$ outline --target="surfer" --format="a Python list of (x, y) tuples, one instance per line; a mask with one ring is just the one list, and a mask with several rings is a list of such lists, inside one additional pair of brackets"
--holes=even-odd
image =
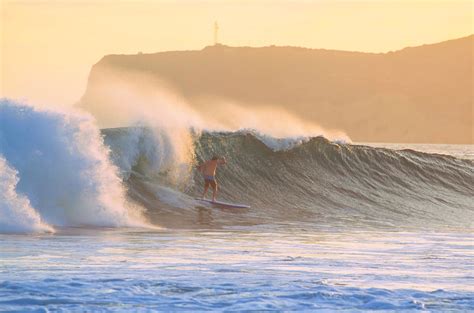
[(210, 185), (212, 187), (213, 191), (212, 201), (216, 201), (216, 196), (218, 187), (217, 186), (217, 182), (215, 177), (216, 173), (217, 166), (220, 165), (226, 164), (226, 160), (225, 157), (213, 156), (213, 158), (199, 165), (197, 168), (204, 176), (204, 191), (201, 198), (204, 199)]

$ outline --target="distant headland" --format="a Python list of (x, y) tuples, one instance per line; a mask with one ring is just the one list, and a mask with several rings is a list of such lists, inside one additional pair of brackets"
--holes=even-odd
[(79, 104), (101, 119), (108, 113), (100, 110), (101, 101), (112, 101), (101, 94), (99, 83), (107, 70), (116, 69), (146, 73), (166, 83), (198, 109), (210, 99), (219, 99), (235, 101), (248, 109), (257, 106), (272, 106), (285, 109), (303, 120), (314, 122), (324, 127), (343, 130), (356, 142), (450, 143), (474, 143), (473, 83), (474, 35), (467, 37), (385, 53), (367, 53), (279, 46), (259, 47), (231, 47), (219, 44), (207, 47), (199, 51), (177, 51), (130, 55), (107, 55), (92, 67), (86, 91)]

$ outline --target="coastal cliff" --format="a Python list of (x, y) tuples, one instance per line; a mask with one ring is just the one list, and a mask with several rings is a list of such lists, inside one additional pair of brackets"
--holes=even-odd
[(270, 106), (283, 109), (306, 121), (313, 122), (326, 128), (344, 130), (353, 141), (366, 142), (473, 143), (473, 53), (474, 35), (434, 44), (406, 48), (398, 51), (379, 54), (292, 47), (230, 47), (222, 45), (210, 46), (198, 51), (177, 51), (130, 55), (107, 55), (92, 67), (86, 91), (80, 102), (81, 106), (96, 116), (99, 121), (107, 120), (107, 112), (99, 110), (103, 102), (116, 101), (101, 93), (99, 82), (110, 69), (145, 74), (156, 79), (157, 86), (163, 84), (171, 88), (198, 110), (212, 101), (232, 101), (249, 110), (261, 106)]

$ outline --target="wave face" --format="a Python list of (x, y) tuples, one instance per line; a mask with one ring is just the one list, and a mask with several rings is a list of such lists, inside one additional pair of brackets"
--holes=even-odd
[(0, 232), (18, 232), (53, 231), (50, 225), (67, 226), (109, 226), (134, 225), (138, 224), (138, 213), (127, 206), (126, 192), (116, 166), (109, 160), (109, 150), (104, 144), (99, 130), (90, 116), (74, 112), (61, 112), (37, 109), (30, 106), (6, 100), (0, 100)]
[[(459, 227), (472, 229), (474, 218), (473, 198), (474, 192), (474, 162), (445, 155), (423, 153), (410, 150), (395, 150), (331, 142), (322, 137), (303, 137), (279, 139), (253, 131), (222, 132), (174, 131), (168, 128), (133, 127), (99, 130), (91, 116), (83, 113), (45, 110), (2, 99), (0, 105), (0, 232), (25, 232), (54, 231), (55, 226), (150, 226), (143, 221), (142, 210), (152, 223), (167, 227), (219, 227), (233, 225), (307, 223), (332, 227), (340, 226), (363, 227)], [(194, 198), (201, 194), (203, 181), (200, 173), (196, 172), (196, 165), (216, 154), (226, 156), (228, 164), (218, 169), (217, 177), (220, 187), (219, 198), (227, 201), (251, 204), (251, 210), (216, 209), (197, 204)]]
[[(167, 151), (161, 132), (138, 128), (104, 129), (105, 141), (112, 149), (114, 162), (122, 169), (122, 176), (128, 187), (130, 197), (148, 209), (149, 217), (166, 226), (204, 224), (210, 226), (262, 223), (305, 222), (331, 226), (361, 226), (430, 227), (439, 226), (471, 228), (474, 217), (473, 199), (474, 191), (474, 162), (445, 155), (429, 154), (408, 150), (396, 151), (387, 149), (347, 144), (335, 144), (322, 137), (292, 140), (281, 140), (251, 132), (216, 133), (206, 132), (193, 135), (194, 141), (190, 159), (194, 165), (216, 154), (226, 156), (229, 163), (218, 170), (217, 178), (220, 185), (220, 198), (228, 201), (252, 204), (251, 210), (212, 210), (197, 206), (193, 198), (202, 192), (202, 178), (192, 165), (170, 164), (171, 151)], [(180, 179), (176, 180), (175, 170), (181, 171)]]

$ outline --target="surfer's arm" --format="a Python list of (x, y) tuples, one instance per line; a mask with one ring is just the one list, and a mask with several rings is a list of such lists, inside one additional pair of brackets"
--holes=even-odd
[(198, 164), (197, 169), (198, 171), (203, 172), (204, 168), (204, 167), (206, 163), (203, 163), (199, 165)]

